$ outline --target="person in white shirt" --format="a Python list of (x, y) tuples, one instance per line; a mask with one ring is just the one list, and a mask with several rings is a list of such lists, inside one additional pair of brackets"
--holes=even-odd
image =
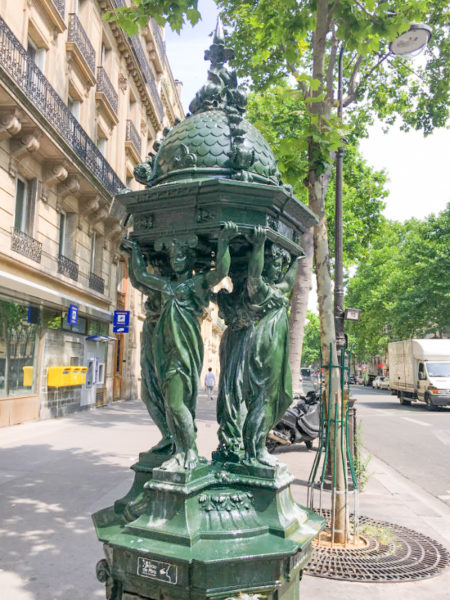
[(207, 372), (205, 376), (205, 385), (207, 392), (208, 396), (208, 400), (213, 400), (213, 391), (216, 381), (214, 374), (211, 367), (209, 367)]

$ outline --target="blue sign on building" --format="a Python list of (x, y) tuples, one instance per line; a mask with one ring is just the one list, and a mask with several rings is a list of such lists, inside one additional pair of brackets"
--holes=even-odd
[(78, 316), (79, 308), (77, 305), (71, 304), (69, 306), (67, 318), (68, 324), (73, 325), (77, 325), (78, 323)]
[(128, 326), (114, 325), (113, 328), (113, 332), (116, 333), (127, 333), (129, 332), (129, 328)]
[(116, 310), (114, 313), (113, 325), (116, 326), (124, 327), (128, 327), (130, 319), (130, 311)]

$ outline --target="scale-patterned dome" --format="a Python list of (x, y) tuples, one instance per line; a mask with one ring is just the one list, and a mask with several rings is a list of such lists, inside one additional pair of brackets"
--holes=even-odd
[(257, 129), (243, 118), (239, 124), (243, 140), (238, 146), (234, 142), (227, 114), (222, 110), (210, 110), (190, 116), (173, 128), (162, 142), (155, 159), (152, 177), (152, 184), (165, 183), (186, 179), (193, 179), (213, 177), (221, 177), (241, 179), (279, 185), (279, 174), (274, 156), (267, 142)]
[(244, 118), (247, 95), (239, 88), (236, 73), (227, 69), (224, 64), (232, 57), (232, 51), (226, 48), (221, 24), (219, 22), (211, 47), (205, 52), (205, 59), (211, 61), (207, 82), (199, 91), (190, 105), (191, 114), (167, 133), (163, 140), (156, 144), (157, 154), (148, 161), (137, 166), (135, 170), (135, 178), (149, 187), (179, 181), (186, 181), (211, 178), (224, 178), (275, 185), (282, 185), (274, 156), (267, 142), (257, 129)]

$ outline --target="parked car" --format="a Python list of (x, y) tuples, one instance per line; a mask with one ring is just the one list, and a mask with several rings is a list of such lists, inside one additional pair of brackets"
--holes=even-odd
[(357, 375), (356, 378), (356, 384), (363, 385), (364, 383), (364, 377), (361, 375)]
[(387, 376), (383, 377), (385, 378), (380, 378), (382, 379), (379, 383), (378, 389), (390, 390), (389, 380), (389, 377)]
[(355, 377), (352, 375), (350, 375), (349, 378), (349, 384), (355, 384)]
[(385, 377), (383, 376), (376, 376), (372, 383), (372, 387), (376, 389), (382, 389), (382, 385), (385, 379)]

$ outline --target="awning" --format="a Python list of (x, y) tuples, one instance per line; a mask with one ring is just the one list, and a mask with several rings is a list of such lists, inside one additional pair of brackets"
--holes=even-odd
[(97, 334), (89, 336), (88, 335), (85, 339), (88, 341), (105, 342), (113, 342), (117, 341), (117, 338), (110, 336), (105, 336)]

